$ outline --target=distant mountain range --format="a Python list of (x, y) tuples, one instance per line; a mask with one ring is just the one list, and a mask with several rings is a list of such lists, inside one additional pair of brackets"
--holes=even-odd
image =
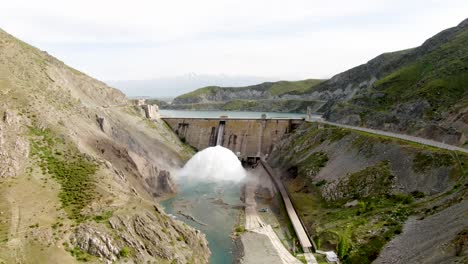
[(268, 81), (275, 81), (275, 78), (269, 78), (253, 76), (231, 75), (220, 74), (216, 75), (190, 73), (188, 74), (171, 77), (166, 77), (144, 80), (112, 80), (106, 81), (107, 84), (123, 91), (128, 97), (144, 96), (158, 98), (173, 98), (177, 96), (191, 91), (197, 88), (202, 87), (215, 85), (224, 86), (243, 86), (256, 84)]

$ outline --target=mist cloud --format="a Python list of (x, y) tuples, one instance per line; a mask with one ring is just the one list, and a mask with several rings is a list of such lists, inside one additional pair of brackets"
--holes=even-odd
[(239, 182), (245, 178), (246, 172), (238, 158), (231, 150), (220, 146), (216, 146), (207, 148), (195, 154), (186, 164), (182, 169), (177, 172), (176, 176), (179, 181), (206, 181), (229, 182)]

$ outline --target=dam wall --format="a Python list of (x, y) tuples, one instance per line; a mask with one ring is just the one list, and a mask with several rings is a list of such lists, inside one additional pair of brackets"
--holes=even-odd
[(254, 119), (226, 118), (162, 118), (179, 137), (183, 141), (199, 150), (218, 144), (231, 150), (242, 159), (246, 159), (250, 157), (264, 157), (269, 155), (272, 151), (276, 143), (304, 122), (304, 119), (268, 119), (264, 118)]

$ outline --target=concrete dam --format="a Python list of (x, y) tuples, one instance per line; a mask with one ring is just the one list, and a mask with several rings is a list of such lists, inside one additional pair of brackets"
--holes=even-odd
[(237, 156), (243, 160), (268, 156), (272, 151), (275, 145), (286, 135), (293, 131), (305, 121), (303, 118), (260, 118), (256, 119), (248, 118), (230, 118), (226, 117), (214, 118), (167, 118), (162, 118), (177, 135), (180, 139), (198, 150), (202, 150), (208, 147), (219, 145), (232, 150)]

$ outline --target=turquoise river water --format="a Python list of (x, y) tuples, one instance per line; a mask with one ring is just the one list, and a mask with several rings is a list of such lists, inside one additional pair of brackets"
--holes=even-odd
[[(166, 200), (161, 203), (167, 213), (171, 215), (206, 234), (210, 249), (212, 253), (210, 263), (217, 264), (225, 263), (229, 264), (233, 262), (233, 242), (230, 236), (238, 221), (240, 198), (240, 184), (227, 183), (203, 182), (178, 182), (179, 191), (176, 197)], [(183, 215), (191, 215), (197, 221), (192, 221)]]

